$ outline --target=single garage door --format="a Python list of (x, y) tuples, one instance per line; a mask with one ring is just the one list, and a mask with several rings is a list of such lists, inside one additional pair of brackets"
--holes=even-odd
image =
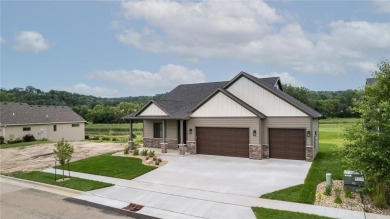
[(223, 156), (244, 157), (249, 158), (249, 128), (222, 128), (200, 127), (196, 127), (197, 145), (197, 154), (219, 155)]
[(270, 157), (273, 158), (288, 159), (301, 160), (305, 160), (305, 129), (269, 129), (269, 135)]

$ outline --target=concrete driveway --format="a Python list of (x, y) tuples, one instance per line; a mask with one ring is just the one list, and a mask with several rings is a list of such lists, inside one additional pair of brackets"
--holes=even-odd
[(157, 169), (135, 179), (135, 181), (193, 189), (207, 191), (253, 197), (258, 197), (263, 194), (303, 183), (311, 164), (310, 162), (291, 160), (272, 159), (256, 160), (251, 160), (247, 158), (241, 158), (204, 155), (188, 155), (184, 156), (164, 156), (163, 158), (169, 161), (166, 166)]

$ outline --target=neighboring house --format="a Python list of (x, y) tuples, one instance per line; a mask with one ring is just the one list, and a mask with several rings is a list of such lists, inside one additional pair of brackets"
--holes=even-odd
[(32, 134), (37, 139), (43, 139), (43, 138), (54, 141), (60, 140), (63, 138), (69, 141), (79, 141), (85, 139), (85, 120), (70, 108), (66, 106), (54, 106), (30, 105), (23, 103), (0, 103), (0, 135), (4, 137), (7, 140), (17, 138), (21, 138), (27, 134)]
[(187, 152), (194, 154), (201, 154), (243, 157), (255, 159), (270, 158), (292, 159), (312, 161), (318, 151), (318, 119), (322, 115), (284, 92), (279, 78), (257, 78), (242, 71), (230, 81), (180, 85), (167, 94), (160, 98), (149, 102), (138, 112), (122, 117), (130, 121), (130, 132), (132, 132), (132, 120), (143, 120), (144, 127), (143, 138), (144, 147), (152, 147), (156, 148), (165, 147), (175, 149), (186, 146)]

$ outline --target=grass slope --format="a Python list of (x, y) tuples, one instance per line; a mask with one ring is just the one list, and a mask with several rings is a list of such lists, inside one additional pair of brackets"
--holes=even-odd
[[(5, 174), (8, 176), (33, 181), (44, 183), (67, 188), (83, 191), (88, 191), (106, 187), (110, 186), (114, 185), (112, 184), (102, 182), (89, 180), (73, 177), (70, 179), (66, 181), (61, 182), (57, 182), (53, 179), (55, 179), (55, 175), (54, 174), (36, 171), (31, 171), (33, 172), (16, 172)], [(57, 175), (57, 179), (63, 178), (62, 175)]]
[(308, 214), (296, 212), (277, 210), (259, 207), (252, 207), (252, 209), (258, 219), (288, 219), (292, 218), (307, 219), (331, 219), (328, 217), (320, 216), (312, 214)]
[(338, 152), (338, 145), (342, 145), (343, 141), (341, 133), (345, 125), (341, 125), (339, 122), (334, 124), (320, 124), (320, 149), (305, 179), (304, 184), (298, 185), (266, 194), (262, 195), (261, 198), (265, 198), (295, 202), (312, 204), (315, 200), (316, 185), (325, 180), (325, 173), (332, 173), (333, 179), (342, 179), (342, 171), (340, 155)]
[(127, 179), (131, 179), (135, 178), (155, 169), (157, 167), (147, 166), (143, 165), (141, 159), (137, 158), (125, 157), (113, 156), (110, 154), (104, 154), (102, 155), (96, 156), (77, 161), (70, 163), (70, 170), (73, 171), (92, 174), (111, 177), (118, 178)]
[(12, 148), (17, 147), (23, 147), (36, 145), (43, 144), (54, 143), (50, 141), (44, 141), (36, 140), (38, 141), (25, 142), (10, 144), (2, 144), (0, 145), (0, 149)]

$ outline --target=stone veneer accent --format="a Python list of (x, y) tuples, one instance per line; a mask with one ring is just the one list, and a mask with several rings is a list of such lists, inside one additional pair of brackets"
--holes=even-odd
[(186, 147), (185, 149), (186, 144), (179, 144), (179, 155), (185, 155), (185, 153)]
[(187, 141), (187, 153), (194, 154), (196, 154), (197, 153), (196, 148), (196, 142), (194, 141)]
[(261, 160), (262, 158), (262, 148), (260, 144), (249, 144), (249, 158), (252, 159)]
[[(160, 148), (161, 148), (161, 145), (159, 144), (163, 143), (163, 139), (161, 138), (145, 138), (144, 136), (143, 141), (143, 147)], [(167, 149), (172, 149), (177, 150), (178, 148), (178, 140), (176, 139), (165, 138), (166, 142), (168, 145), (167, 144)]]
[(310, 162), (313, 161), (314, 157), (314, 151), (313, 146), (306, 146), (306, 161)]
[(161, 153), (167, 153), (167, 147), (168, 143), (160, 143), (161, 151)]
[(262, 145), (263, 157), (265, 159), (269, 159), (269, 145), (268, 144), (264, 144)]
[(133, 141), (128, 141), (129, 149), (130, 150), (134, 150), (135, 149), (135, 145)]

